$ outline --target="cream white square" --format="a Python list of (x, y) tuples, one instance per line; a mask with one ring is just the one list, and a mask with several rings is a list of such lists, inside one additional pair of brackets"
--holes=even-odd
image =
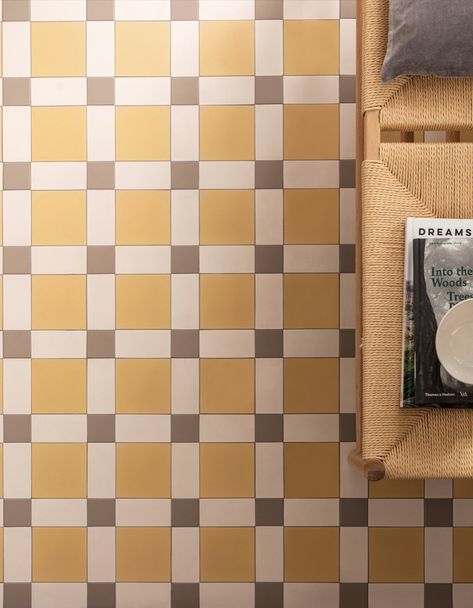
[(340, 74), (348, 75), (356, 73), (356, 19), (341, 19), (339, 23), (340, 31)]
[(102, 443), (88, 443), (88, 497), (93, 498), (115, 498), (115, 443), (106, 444)]
[(228, 414), (222, 415), (214, 415), (206, 414), (200, 416), (200, 442), (255, 442), (254, 416), (250, 415), (232, 415)]
[(283, 443), (256, 443), (256, 497), (283, 497), (284, 493), (283, 480)]
[(87, 529), (88, 539), (87, 545), (88, 555), (88, 582), (110, 582), (115, 581), (115, 527), (90, 527)]
[(132, 606), (135, 608), (156, 608), (157, 606), (164, 608), (170, 608), (170, 591), (171, 585), (168, 583), (146, 583), (116, 583), (116, 604), (117, 608), (128, 608)]
[(116, 357), (141, 358), (170, 358), (170, 330), (119, 330), (115, 332), (116, 342)]
[(171, 193), (171, 241), (173, 245), (195, 245), (199, 243), (199, 192), (196, 190), (173, 190)]
[(199, 498), (199, 445), (187, 443), (173, 443), (171, 447), (172, 451), (172, 498)]
[(3, 529), (4, 557), (4, 582), (10, 583), (15, 582), (31, 582), (31, 528), (27, 527), (6, 527)]
[(3, 107), (3, 162), (20, 162), (31, 161), (31, 107), (8, 107)]
[(223, 358), (227, 357), (231, 358), (254, 357), (254, 330), (200, 330), (200, 356), (203, 358), (207, 357), (212, 358)]
[(115, 359), (89, 359), (87, 361), (87, 410), (89, 414), (115, 414)]
[(262, 359), (258, 358), (256, 361), (256, 413), (282, 413), (283, 409), (283, 360), (274, 358), (268, 359)]
[(286, 188), (339, 188), (339, 161), (330, 160), (322, 161), (284, 161), (284, 184)]
[(275, 329), (283, 327), (283, 278), (281, 274), (256, 274), (256, 315), (255, 326), (259, 329)]
[(86, 331), (32, 331), (32, 358), (86, 358)]
[(255, 23), (255, 45), (256, 75), (283, 75), (283, 25), (282, 21), (276, 20), (257, 20)]
[(171, 159), (174, 161), (180, 161), (199, 160), (199, 110), (197, 106), (189, 106), (184, 105), (180, 106), (172, 106), (171, 111)]
[(160, 415), (143, 415), (145, 414), (135, 415), (128, 414), (126, 415), (116, 415), (116, 442), (170, 442), (170, 416), (162, 414)]
[(31, 251), (32, 271), (33, 274), (86, 274), (87, 270), (87, 254), (86, 247), (76, 246), (67, 247), (69, 246), (53, 247), (44, 246), (40, 247), (32, 247)]
[(188, 527), (184, 528), (174, 527), (172, 530), (172, 578), (173, 582), (199, 582), (200, 547), (199, 536), (199, 528), (195, 527)]
[(30, 22), (2, 22), (3, 51), (3, 77), (29, 77), (31, 74), (31, 57), (30, 34)]
[(275, 527), (269, 526), (260, 526), (255, 529), (256, 537), (256, 581), (274, 582), (278, 582), (284, 579), (284, 568), (283, 564), (284, 560), (284, 530), (282, 526)]
[(55, 416), (34, 414), (32, 417), (32, 442), (76, 442), (83, 443), (87, 442), (87, 415), (70, 415), (72, 414), (63, 415), (55, 414)]
[(255, 524), (255, 499), (204, 499), (200, 498), (200, 525), (203, 527), (224, 526), (235, 527), (242, 526), (253, 527)]
[(170, 162), (162, 162), (118, 162), (115, 164), (116, 178), (116, 188), (119, 189), (170, 189)]
[(87, 106), (87, 159), (90, 161), (114, 161), (115, 157), (115, 108), (112, 106)]
[(171, 499), (116, 499), (116, 524), (118, 527), (123, 526), (171, 526)]
[(248, 161), (202, 161), (199, 163), (200, 177), (200, 185), (201, 189), (250, 189), (254, 188), (254, 162)]
[(335, 329), (320, 329), (318, 330), (284, 330), (284, 357), (338, 357), (339, 353), (339, 332)]
[(31, 329), (31, 275), (3, 275), (3, 296), (4, 300), (3, 311), (3, 328), (9, 330), (20, 330)]
[(112, 21), (108, 22), (102, 21), (87, 21), (87, 75), (96, 77), (99, 76), (115, 76), (115, 23)]
[(340, 114), (340, 159), (356, 159), (356, 104), (340, 104), (339, 108)]
[(3, 408), (4, 414), (31, 414), (31, 359), (3, 359)]
[(180, 77), (185, 76), (199, 76), (199, 23), (196, 21), (171, 21), (171, 75)]
[(338, 442), (339, 436), (338, 415), (334, 414), (299, 414), (295, 415), (284, 415), (284, 441), (289, 442)]
[(36, 608), (63, 608), (67, 605), (67, 608), (83, 608), (87, 602), (87, 583), (33, 583), (32, 588), (32, 605)]
[(56, 527), (60, 526), (83, 527), (87, 526), (87, 500), (83, 499), (32, 499), (32, 526), (49, 526)]
[(355, 243), (356, 235), (356, 192), (354, 188), (349, 189), (340, 189), (340, 243)]
[(171, 269), (170, 250), (170, 246), (119, 246), (115, 248), (116, 262), (116, 274), (153, 274), (170, 273)]
[(200, 271), (203, 273), (253, 273), (255, 265), (254, 256), (254, 246), (200, 246)]
[(172, 372), (172, 388), (171, 392), (172, 404), (172, 414), (199, 414), (199, 359), (185, 359), (175, 358), (171, 360)]
[(283, 241), (283, 190), (256, 190), (256, 210), (255, 214), (256, 222), (256, 243), (261, 244), (281, 244)]
[(86, 0), (67, 0), (67, 3), (62, 0), (34, 0), (31, 4), (31, 21), (84, 21), (86, 18)]
[(170, 77), (137, 77), (131, 78), (121, 77), (115, 79), (115, 103), (117, 106), (122, 105), (170, 105)]
[(284, 103), (289, 104), (315, 104), (319, 103), (326, 104), (339, 102), (339, 76), (284, 76)]
[(199, 276), (187, 274), (173, 274), (171, 277), (171, 291), (172, 295), (171, 302), (171, 325), (173, 329), (199, 329)]
[(115, 0), (115, 20), (129, 21), (138, 20), (149, 21), (158, 20), (170, 20), (170, 0), (160, 0), (157, 2), (151, 2), (148, 0)]
[(31, 245), (31, 191), (5, 191), (3, 194), (3, 246), (24, 246)]
[(204, 20), (250, 20), (255, 18), (255, 13), (254, 0), (225, 0), (223, 3), (222, 0), (200, 0), (199, 11), (199, 19)]
[(200, 105), (233, 105), (254, 104), (254, 77), (201, 77), (199, 80), (199, 97)]
[(31, 444), (21, 443), (5, 443), (3, 446), (3, 470), (4, 498), (31, 498)]
[(339, 245), (286, 245), (284, 248), (284, 272), (311, 272), (315, 273), (332, 272), (338, 272), (339, 268)]
[(31, 78), (31, 100), (33, 106), (85, 106), (87, 103), (87, 91), (86, 78), (68, 78), (63, 77), (59, 78)]
[(33, 162), (31, 165), (31, 182), (33, 190), (83, 190), (87, 188), (86, 167), (86, 162)]
[(339, 19), (339, 0), (284, 0), (284, 19)]
[(87, 193), (87, 243), (90, 245), (115, 245), (115, 192), (112, 190), (89, 190)]
[(272, 105), (255, 105), (255, 138), (256, 160), (283, 160), (283, 106), (274, 104)]
[(115, 275), (101, 275), (87, 274), (87, 325), (89, 329), (115, 329)]
[(223, 583), (200, 583), (200, 608), (211, 608), (223, 606), (226, 608), (241, 608), (243, 605), (246, 608), (254, 608), (254, 584), (250, 583), (234, 583), (227, 582)]

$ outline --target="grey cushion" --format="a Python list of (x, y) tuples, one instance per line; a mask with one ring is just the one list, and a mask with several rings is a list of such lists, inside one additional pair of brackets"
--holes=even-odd
[(389, 33), (387, 51), (381, 75), (383, 81), (387, 82), (400, 75), (426, 75), (431, 74), (439, 76), (473, 76), (473, 0), (390, 0), (389, 21)]

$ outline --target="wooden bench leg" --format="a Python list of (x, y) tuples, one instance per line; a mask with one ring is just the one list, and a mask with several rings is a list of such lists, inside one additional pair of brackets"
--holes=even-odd
[(353, 466), (370, 481), (379, 481), (385, 477), (385, 470), (383, 462), (377, 459), (363, 459), (359, 449), (354, 449), (349, 455), (348, 459), (351, 465)]

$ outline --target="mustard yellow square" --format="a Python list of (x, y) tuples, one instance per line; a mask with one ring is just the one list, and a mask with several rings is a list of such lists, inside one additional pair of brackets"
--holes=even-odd
[(424, 528), (369, 528), (369, 580), (373, 583), (420, 583), (424, 581)]
[(170, 413), (170, 376), (171, 372), (169, 359), (116, 359), (116, 413)]
[(254, 160), (254, 106), (232, 106), (200, 106), (200, 160)]
[(339, 443), (284, 443), (284, 485), (286, 498), (316, 498), (339, 497)]
[(116, 320), (118, 329), (164, 329), (170, 327), (170, 275), (116, 275)]
[(150, 190), (128, 190), (116, 192), (116, 245), (162, 245), (170, 243), (170, 191)]
[(254, 528), (244, 527), (233, 528), (227, 527), (201, 527), (200, 532), (200, 551), (201, 581), (208, 582), (250, 582), (255, 580), (255, 537)]
[(85, 107), (32, 107), (32, 161), (86, 161), (86, 111)]
[(117, 497), (126, 498), (165, 498), (170, 496), (170, 444), (162, 443), (117, 443), (116, 448), (116, 483)]
[(289, 75), (339, 75), (339, 20), (309, 20), (285, 20), (284, 25), (284, 74)]
[(336, 244), (339, 240), (339, 194), (337, 189), (285, 189), (284, 194), (284, 244)]
[(116, 532), (116, 574), (118, 582), (159, 582), (170, 581), (171, 571), (170, 557), (171, 553), (171, 536), (169, 528), (162, 528), (117, 527)]
[(254, 413), (255, 374), (254, 359), (200, 359), (200, 413)]
[(471, 550), (473, 539), (473, 528), (462, 527), (453, 529), (453, 583), (473, 583), (473, 562), (471, 558)]
[(78, 527), (69, 528), (59, 527), (39, 527), (32, 530), (32, 581), (37, 582), (85, 582), (87, 578), (87, 529)]
[(335, 274), (285, 274), (284, 279), (284, 327), (293, 329), (314, 328), (337, 328), (339, 323), (339, 277)]
[(237, 20), (233, 21), (200, 21), (200, 76), (240, 76), (251, 75), (255, 74), (254, 21)]
[(201, 274), (200, 279), (200, 329), (242, 329), (254, 327), (254, 275), (240, 274), (215, 274), (209, 275)]
[(334, 527), (285, 527), (284, 532), (284, 581), (289, 582), (317, 582), (321, 583), (338, 582), (339, 578), (339, 529)]
[(31, 42), (32, 76), (37, 77), (86, 76), (86, 22), (32, 22), (31, 27)]
[(116, 108), (116, 160), (121, 161), (153, 161), (170, 159), (170, 108), (166, 106), (121, 106)]
[(339, 399), (339, 362), (337, 358), (311, 358), (304, 359), (300, 358), (286, 358), (284, 362), (284, 411), (289, 414), (306, 413), (338, 413)]
[(339, 158), (339, 106), (335, 104), (291, 105), (284, 105), (284, 159), (289, 160), (331, 160)]
[(86, 192), (78, 190), (72, 191), (54, 191), (32, 191), (32, 244), (37, 246), (44, 245), (86, 245)]
[(255, 493), (254, 464), (254, 444), (246, 443), (200, 443), (200, 497), (205, 498), (238, 498), (253, 497)]
[(32, 448), (32, 492), (33, 498), (84, 498), (87, 494), (87, 457), (86, 444), (80, 443), (33, 443)]
[(40, 330), (55, 329), (86, 329), (86, 277), (81, 275), (34, 275), (32, 279), (32, 328)]
[(253, 244), (255, 239), (254, 202), (254, 190), (201, 190), (200, 195), (200, 245), (244, 245)]
[(116, 76), (170, 76), (170, 22), (146, 22), (116, 22), (115, 27), (115, 54)]
[(37, 414), (56, 413), (85, 413), (87, 408), (86, 387), (86, 359), (32, 359), (32, 411)]

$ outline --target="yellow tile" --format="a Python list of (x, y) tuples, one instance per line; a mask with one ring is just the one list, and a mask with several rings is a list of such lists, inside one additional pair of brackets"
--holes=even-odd
[(369, 482), (369, 494), (370, 498), (422, 498), (424, 495), (424, 484), (423, 480), (398, 480), (384, 479), (378, 482)]
[(31, 43), (32, 77), (86, 76), (86, 22), (32, 22), (31, 27)]
[(200, 359), (200, 413), (254, 413), (255, 374), (254, 359)]
[(86, 107), (74, 107), (32, 107), (32, 161), (86, 161)]
[(170, 327), (170, 275), (116, 275), (116, 320), (118, 329), (165, 329)]
[(473, 539), (473, 528), (458, 527), (453, 529), (453, 583), (473, 583), (473, 561), (471, 557), (471, 550)]
[(116, 161), (137, 161), (170, 160), (170, 108), (166, 106), (122, 106), (116, 108)]
[(421, 583), (424, 579), (424, 528), (369, 528), (369, 580), (373, 583)]
[(473, 498), (473, 479), (454, 479), (453, 482), (453, 498)]
[(200, 21), (200, 76), (238, 76), (251, 75), (255, 74), (254, 21), (239, 20), (241, 21)]
[(254, 221), (254, 190), (202, 190), (200, 194), (200, 245), (227, 245), (250, 244), (254, 243), (254, 232), (255, 228)]
[(339, 278), (337, 274), (285, 274), (284, 279), (284, 327), (293, 329), (312, 328), (337, 328), (339, 323)]
[(170, 76), (170, 22), (142, 22), (118, 22), (114, 25), (116, 29), (115, 48), (116, 76)]
[(54, 191), (32, 191), (32, 245), (86, 245), (86, 191)]
[(339, 529), (332, 527), (285, 527), (284, 532), (284, 552), (285, 556), (284, 565), (284, 581), (289, 582), (318, 582), (322, 583), (335, 582), (339, 581)]
[(73, 413), (86, 413), (87, 409), (86, 382), (86, 359), (32, 359), (32, 410), (34, 414)]
[(116, 245), (164, 245), (170, 243), (170, 191), (148, 190), (128, 190), (116, 192)]
[(83, 528), (40, 527), (32, 529), (32, 558), (33, 564), (32, 581), (37, 582), (86, 582), (87, 578), (87, 529)]
[(289, 414), (304, 413), (338, 413), (339, 399), (339, 363), (337, 358), (297, 359), (284, 359), (284, 411)]
[(86, 277), (81, 275), (37, 275), (32, 277), (32, 329), (86, 329)]
[(286, 498), (318, 498), (339, 497), (339, 443), (284, 443), (284, 482)]
[(339, 194), (337, 189), (295, 189), (291, 190), (285, 189), (284, 194), (284, 244), (336, 244), (339, 240)]
[(161, 528), (117, 527), (116, 532), (116, 574), (118, 582), (141, 582), (170, 581), (171, 565), (170, 567), (171, 537), (169, 528)]
[(170, 379), (171, 371), (169, 359), (116, 359), (116, 413), (128, 413), (140, 414), (150, 413), (158, 413), (162, 414), (170, 412)]
[(165, 498), (170, 496), (170, 444), (164, 443), (117, 443), (116, 448), (116, 478), (117, 497), (126, 498)]
[(85, 498), (87, 494), (87, 445), (82, 443), (32, 443), (32, 492), (33, 498)]
[(255, 580), (255, 545), (254, 528), (227, 528), (223, 527), (213, 528), (202, 527), (200, 531), (200, 549), (201, 581), (208, 582), (250, 582)]
[(200, 329), (241, 329), (254, 327), (254, 275), (236, 274), (215, 274), (209, 275), (201, 274), (200, 279)]
[(309, 20), (285, 20), (284, 25), (284, 73), (290, 75), (337, 75), (339, 71), (339, 20)]
[(339, 158), (339, 106), (335, 104), (326, 105), (320, 104), (312, 105), (284, 105), (284, 159), (289, 160), (331, 160)]
[(254, 160), (254, 106), (232, 106), (200, 106), (200, 160)]
[(254, 445), (249, 443), (200, 443), (200, 497), (205, 498), (234, 498), (253, 497), (255, 492), (254, 467)]

